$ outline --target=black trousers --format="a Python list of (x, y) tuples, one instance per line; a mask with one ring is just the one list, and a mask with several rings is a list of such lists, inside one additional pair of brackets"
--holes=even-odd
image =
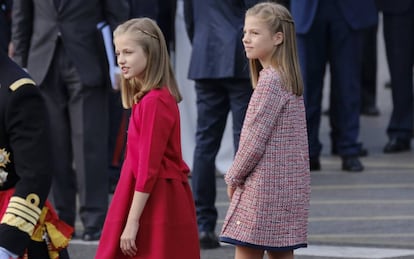
[[(29, 243), (28, 252), (28, 259), (50, 259), (50, 257), (48, 251), (47, 244), (44, 242), (37, 242), (33, 241)], [(63, 249), (63, 250), (59, 252), (59, 258), (62, 259), (70, 259), (69, 253), (68, 253), (67, 249)]]

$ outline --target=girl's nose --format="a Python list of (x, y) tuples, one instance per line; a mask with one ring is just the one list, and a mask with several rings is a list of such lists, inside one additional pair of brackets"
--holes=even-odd
[(123, 57), (121, 56), (123, 55), (118, 55), (117, 60), (118, 64), (123, 64), (125, 62)]

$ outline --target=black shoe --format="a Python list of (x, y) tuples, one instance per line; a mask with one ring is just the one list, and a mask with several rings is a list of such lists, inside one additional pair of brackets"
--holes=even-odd
[(364, 168), (361, 162), (357, 156), (351, 156), (347, 157), (343, 157), (342, 160), (342, 170), (352, 172), (360, 172), (364, 170)]
[(388, 89), (391, 89), (392, 86), (390, 81), (387, 81), (386, 83), (385, 81), (384, 88)]
[(311, 158), (309, 162), (310, 162), (310, 171), (320, 171), (321, 169), (321, 165), (319, 159), (320, 158)]
[[(361, 148), (358, 153), (357, 156), (362, 157), (366, 157), (368, 154), (368, 150), (365, 148)], [(332, 147), (331, 154), (334, 155), (338, 155), (338, 152), (336, 148), (334, 147)]]
[(374, 106), (368, 106), (366, 107), (362, 107), (360, 113), (361, 115), (370, 116), (379, 116), (380, 113), (378, 108)]
[(384, 148), (383, 152), (386, 153), (396, 153), (400, 152), (409, 151), (411, 148), (410, 144), (410, 140), (406, 140), (397, 138), (391, 138)]
[(220, 244), (217, 237), (215, 233), (213, 232), (212, 232), (203, 231), (199, 233), (199, 238), (200, 248), (203, 249), (212, 249), (220, 247)]
[(82, 235), (82, 239), (85, 241), (95, 241), (100, 239), (102, 231), (98, 229), (92, 228), (85, 230)]

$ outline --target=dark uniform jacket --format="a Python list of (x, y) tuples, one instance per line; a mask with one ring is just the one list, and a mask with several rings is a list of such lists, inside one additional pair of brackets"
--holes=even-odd
[(0, 200), (10, 188), (15, 188), (4, 215), (1, 217), (0, 232), (0, 246), (17, 255), (22, 255), (27, 247), (32, 246), (31, 236), (38, 220), (43, 206), (50, 190), (52, 169), (48, 160), (51, 155), (48, 133), (50, 129), (45, 105), (43, 99), (33, 81), (25, 72), (8, 58), (4, 53), (0, 51)]

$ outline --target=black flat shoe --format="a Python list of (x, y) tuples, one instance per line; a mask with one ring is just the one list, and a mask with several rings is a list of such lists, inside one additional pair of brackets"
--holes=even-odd
[(343, 157), (342, 160), (342, 170), (350, 172), (360, 172), (364, 170), (364, 168), (361, 162), (357, 156), (352, 156), (348, 157)]
[[(368, 151), (367, 149), (362, 147), (359, 151), (357, 155), (357, 156), (361, 157), (365, 157), (368, 156)], [(337, 154), (338, 156), (338, 152), (336, 148), (337, 147), (332, 147), (331, 154), (336, 156)]]
[(220, 247), (220, 244), (217, 237), (215, 233), (210, 231), (203, 231), (199, 233), (199, 238), (200, 248), (203, 249), (214, 249)]
[(319, 159), (320, 158), (311, 158), (309, 162), (310, 162), (310, 171), (320, 171), (321, 169), (321, 165)]
[(397, 138), (391, 138), (384, 148), (383, 152), (386, 153), (395, 153), (409, 151), (411, 148), (410, 144), (410, 140), (405, 140)]
[(380, 112), (378, 108), (374, 106), (369, 106), (365, 107), (362, 107), (360, 113), (361, 115), (370, 116), (379, 116), (380, 114)]
[(82, 239), (85, 241), (95, 241), (100, 239), (102, 231), (97, 229), (86, 229), (82, 235)]

